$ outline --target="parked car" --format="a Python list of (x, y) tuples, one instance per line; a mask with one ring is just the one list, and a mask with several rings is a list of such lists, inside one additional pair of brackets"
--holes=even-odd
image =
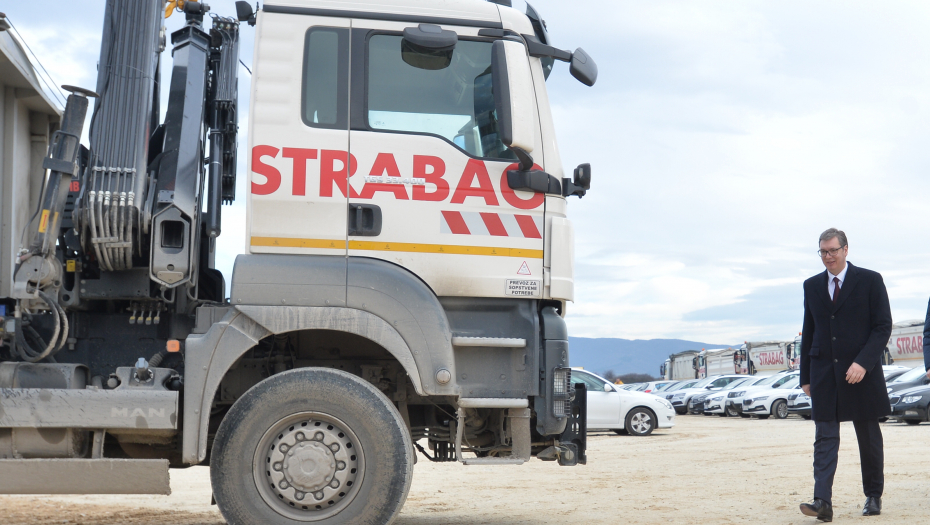
[(892, 410), (891, 417), (911, 425), (916, 425), (924, 421), (928, 421), (928, 417), (930, 401), (930, 386), (920, 386), (892, 393), (890, 399)]
[(650, 393), (664, 397), (664, 393), (668, 391), (672, 388), (683, 382), (681, 381), (673, 380), (667, 382), (662, 386)]
[(770, 416), (774, 416), (778, 419), (785, 419), (788, 415), (787, 397), (790, 390), (798, 388), (799, 384), (799, 374), (795, 373), (787, 374), (783, 377), (784, 381), (777, 381), (768, 387), (763, 386), (759, 389), (753, 390), (751, 394), (746, 394), (743, 398), (743, 414), (757, 415), (758, 419), (766, 419)]
[(733, 375), (714, 376), (699, 380), (689, 387), (676, 390), (672, 395), (670, 401), (678, 414), (687, 414), (690, 400), (695, 395), (705, 394), (708, 390), (715, 391), (719, 390), (728, 384), (738, 379), (746, 377), (745, 375)]
[(894, 380), (887, 384), (887, 391), (890, 395), (895, 392), (904, 390), (919, 386), (930, 384), (930, 379), (927, 378), (925, 369), (921, 366), (910, 370), (899, 376)]
[(896, 379), (900, 376), (912, 369), (909, 367), (898, 365), (883, 365), (883, 370), (886, 383), (888, 383)]
[(743, 378), (732, 382), (719, 391), (712, 394), (705, 398), (703, 413), (707, 415), (715, 414), (724, 417), (731, 415), (735, 416), (737, 414), (728, 414), (726, 411), (725, 401), (728, 394), (735, 389), (739, 387), (748, 385), (761, 380), (761, 378), (756, 378), (752, 376), (746, 376)]
[(670, 403), (660, 397), (640, 392), (624, 390), (597, 375), (586, 371), (572, 370), (572, 381), (585, 383), (587, 390), (587, 430), (610, 429), (619, 434), (625, 433), (635, 436), (643, 436), (651, 434), (655, 428), (670, 428), (674, 426), (675, 412)]
[(811, 419), (811, 398), (799, 388), (797, 388), (790, 393), (788, 397), (788, 413), (798, 415), (805, 419)]
[[(753, 396), (764, 397), (759, 392), (781, 387), (793, 379), (797, 379), (799, 375), (799, 371), (783, 371), (776, 374), (760, 379), (753, 383), (747, 385), (746, 389), (741, 388), (727, 395), (727, 402), (726, 406), (734, 413), (743, 417), (750, 417), (754, 415), (746, 410), (747, 407), (746, 400), (752, 405)], [(769, 414), (763, 414), (757, 410), (757, 415), (768, 417)]]
[(647, 393), (654, 393), (664, 387), (673, 382), (672, 381), (662, 380), (660, 381), (655, 381), (643, 383), (637, 388), (634, 390), (637, 391)]

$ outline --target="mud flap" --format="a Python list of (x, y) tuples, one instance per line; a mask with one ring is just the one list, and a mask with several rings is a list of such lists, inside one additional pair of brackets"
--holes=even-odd
[(561, 446), (567, 449), (558, 455), (558, 461), (560, 466), (574, 466), (578, 464), (586, 464), (586, 387), (584, 383), (575, 383), (574, 397), (571, 402), (571, 414), (564, 430), (559, 439)]

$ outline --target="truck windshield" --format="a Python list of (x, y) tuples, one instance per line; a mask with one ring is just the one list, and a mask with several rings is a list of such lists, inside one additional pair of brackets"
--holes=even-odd
[(504, 146), (498, 135), (494, 96), (492, 90), (491, 55), (492, 42), (459, 40), (454, 50), (449, 65), (441, 69), (422, 69), (406, 63), (402, 56), (402, 36), (381, 34), (370, 37), (368, 45), (367, 116), (369, 126), (373, 129), (432, 134), (444, 138), (469, 154), (478, 157), (508, 159), (515, 159), (513, 152)]

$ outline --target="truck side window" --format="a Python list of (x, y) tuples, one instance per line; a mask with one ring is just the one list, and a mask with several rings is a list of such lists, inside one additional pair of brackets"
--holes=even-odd
[(305, 124), (314, 127), (337, 129), (348, 129), (348, 120), (349, 30), (343, 28), (313, 27), (306, 33), (302, 94), (302, 118)]
[(491, 42), (459, 40), (453, 52), (449, 65), (440, 69), (424, 69), (410, 65), (402, 57), (402, 35), (376, 34), (369, 38), (367, 60), (367, 117), (369, 127), (373, 129), (437, 135), (444, 138), (472, 156), (502, 159), (514, 159), (515, 155), (499, 141), (491, 74)]

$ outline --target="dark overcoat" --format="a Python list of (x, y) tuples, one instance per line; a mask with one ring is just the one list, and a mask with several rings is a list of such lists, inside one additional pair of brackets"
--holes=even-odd
[[(810, 278), (804, 282), (804, 317), (801, 348), (800, 385), (810, 384), (812, 403), (812, 419), (819, 421), (850, 421), (875, 419), (889, 415), (891, 410), (880, 360), (891, 335), (892, 321), (889, 301), (883, 279), (879, 273), (854, 266), (847, 262), (848, 269), (835, 306), (828, 292), (828, 278), (833, 279), (827, 271)], [(853, 361), (867, 370), (864, 379), (856, 384), (848, 384), (846, 374)]]

